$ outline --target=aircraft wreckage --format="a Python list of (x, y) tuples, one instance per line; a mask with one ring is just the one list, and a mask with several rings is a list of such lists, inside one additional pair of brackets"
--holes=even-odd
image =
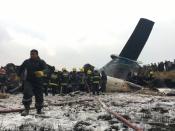
[(138, 69), (139, 67), (137, 60), (152, 30), (154, 23), (153, 21), (143, 18), (141, 18), (138, 23), (135, 29), (124, 47), (119, 55), (120, 56), (112, 55), (111, 56), (112, 60), (103, 67), (102, 68), (101, 70), (104, 70), (107, 75), (108, 76), (109, 76), (122, 79), (126, 79), (128, 73)]

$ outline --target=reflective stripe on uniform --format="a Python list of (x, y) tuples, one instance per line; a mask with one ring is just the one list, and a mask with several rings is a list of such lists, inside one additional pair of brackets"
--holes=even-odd
[(44, 86), (49, 85), (47, 83), (43, 83)]
[(58, 84), (53, 83), (49, 83), (49, 85), (54, 86), (58, 86)]
[(65, 83), (61, 83), (62, 86), (67, 86), (69, 84)]
[(101, 82), (97, 81), (92, 82), (95, 84), (99, 84)]
[(98, 76), (93, 76), (93, 78), (101, 78)]
[(57, 79), (59, 77), (55, 74), (52, 74), (51, 77), (51, 79)]

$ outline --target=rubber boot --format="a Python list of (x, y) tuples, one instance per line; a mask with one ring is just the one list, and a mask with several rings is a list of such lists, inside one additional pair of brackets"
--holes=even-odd
[(21, 114), (21, 116), (25, 116), (29, 115), (29, 109), (25, 109)]
[(37, 109), (37, 114), (46, 114), (41, 110), (43, 109)]

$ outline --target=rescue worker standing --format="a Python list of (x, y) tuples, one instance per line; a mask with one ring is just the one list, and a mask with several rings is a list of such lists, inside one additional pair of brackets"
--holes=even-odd
[(71, 93), (73, 90), (73, 92), (78, 90), (79, 89), (78, 84), (78, 76), (76, 68), (74, 68), (73, 67), (72, 72), (70, 72), (69, 78), (71, 86), (71, 91), (70, 89)]
[(29, 111), (32, 100), (32, 97), (34, 94), (35, 98), (35, 106), (37, 110), (37, 114), (42, 114), (45, 112), (42, 112), (43, 104), (43, 87), (42, 80), (45, 73), (47, 73), (48, 69), (46, 64), (45, 61), (41, 60), (38, 55), (38, 51), (34, 49), (30, 51), (30, 58), (24, 61), (23, 63), (20, 67), (18, 74), (20, 76), (26, 69), (27, 73), (27, 76), (25, 81), (24, 82), (23, 98), (22, 102), (25, 108), (25, 110), (20, 114), (23, 116), (25, 116), (29, 114)]
[(107, 77), (107, 76), (104, 70), (101, 72), (101, 91), (104, 92), (106, 91)]
[(63, 94), (67, 93), (65, 94), (69, 93), (69, 86), (68, 88), (69, 84), (69, 72), (65, 69), (67, 68), (62, 68), (62, 74), (60, 76), (60, 86), (61, 84), (60, 94), (65, 93)]
[(58, 78), (58, 74), (55, 70), (51, 75), (49, 82), (49, 86), (52, 90), (52, 95), (55, 96), (55, 94), (59, 93), (58, 92), (58, 85), (59, 87)]
[[(48, 71), (46, 75), (44, 75), (43, 82), (44, 90), (45, 96), (48, 96), (48, 92), (49, 82), (50, 82), (52, 73), (55, 71), (55, 67), (53, 66), (47, 65), (48, 69)], [(52, 91), (53, 91), (53, 90), (52, 89)]]
[(79, 86), (79, 90), (82, 91), (86, 91), (85, 85), (86, 83), (86, 76), (84, 72), (84, 68), (80, 68), (80, 71), (78, 73), (78, 77), (79, 83), (78, 81)]
[(7, 82), (7, 77), (6, 70), (5, 69), (1, 67), (0, 70), (0, 93), (5, 93), (6, 88), (5, 84), (6, 85), (5, 83)]
[(99, 72), (96, 70), (94, 70), (92, 78), (92, 90), (94, 96), (96, 94), (99, 95), (99, 90), (101, 77)]
[(92, 85), (93, 75), (91, 70), (88, 70), (86, 76), (86, 82), (85, 80), (86, 84), (86, 91), (90, 93), (92, 89)]

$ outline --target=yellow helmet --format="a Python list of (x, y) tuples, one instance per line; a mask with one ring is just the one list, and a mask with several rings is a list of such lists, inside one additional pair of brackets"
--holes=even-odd
[(42, 71), (37, 71), (33, 73), (35, 74), (35, 76), (39, 78), (44, 76), (44, 72)]
[(84, 72), (84, 68), (80, 68), (80, 72)]
[(87, 74), (92, 74), (92, 72), (93, 71), (89, 70), (88, 69)]
[(71, 70), (76, 72), (76, 68), (71, 68), (73, 69)]
[(66, 68), (64, 67), (63, 66), (62, 71), (66, 71)]
[(153, 75), (155, 73), (152, 71), (150, 71), (150, 74)]

